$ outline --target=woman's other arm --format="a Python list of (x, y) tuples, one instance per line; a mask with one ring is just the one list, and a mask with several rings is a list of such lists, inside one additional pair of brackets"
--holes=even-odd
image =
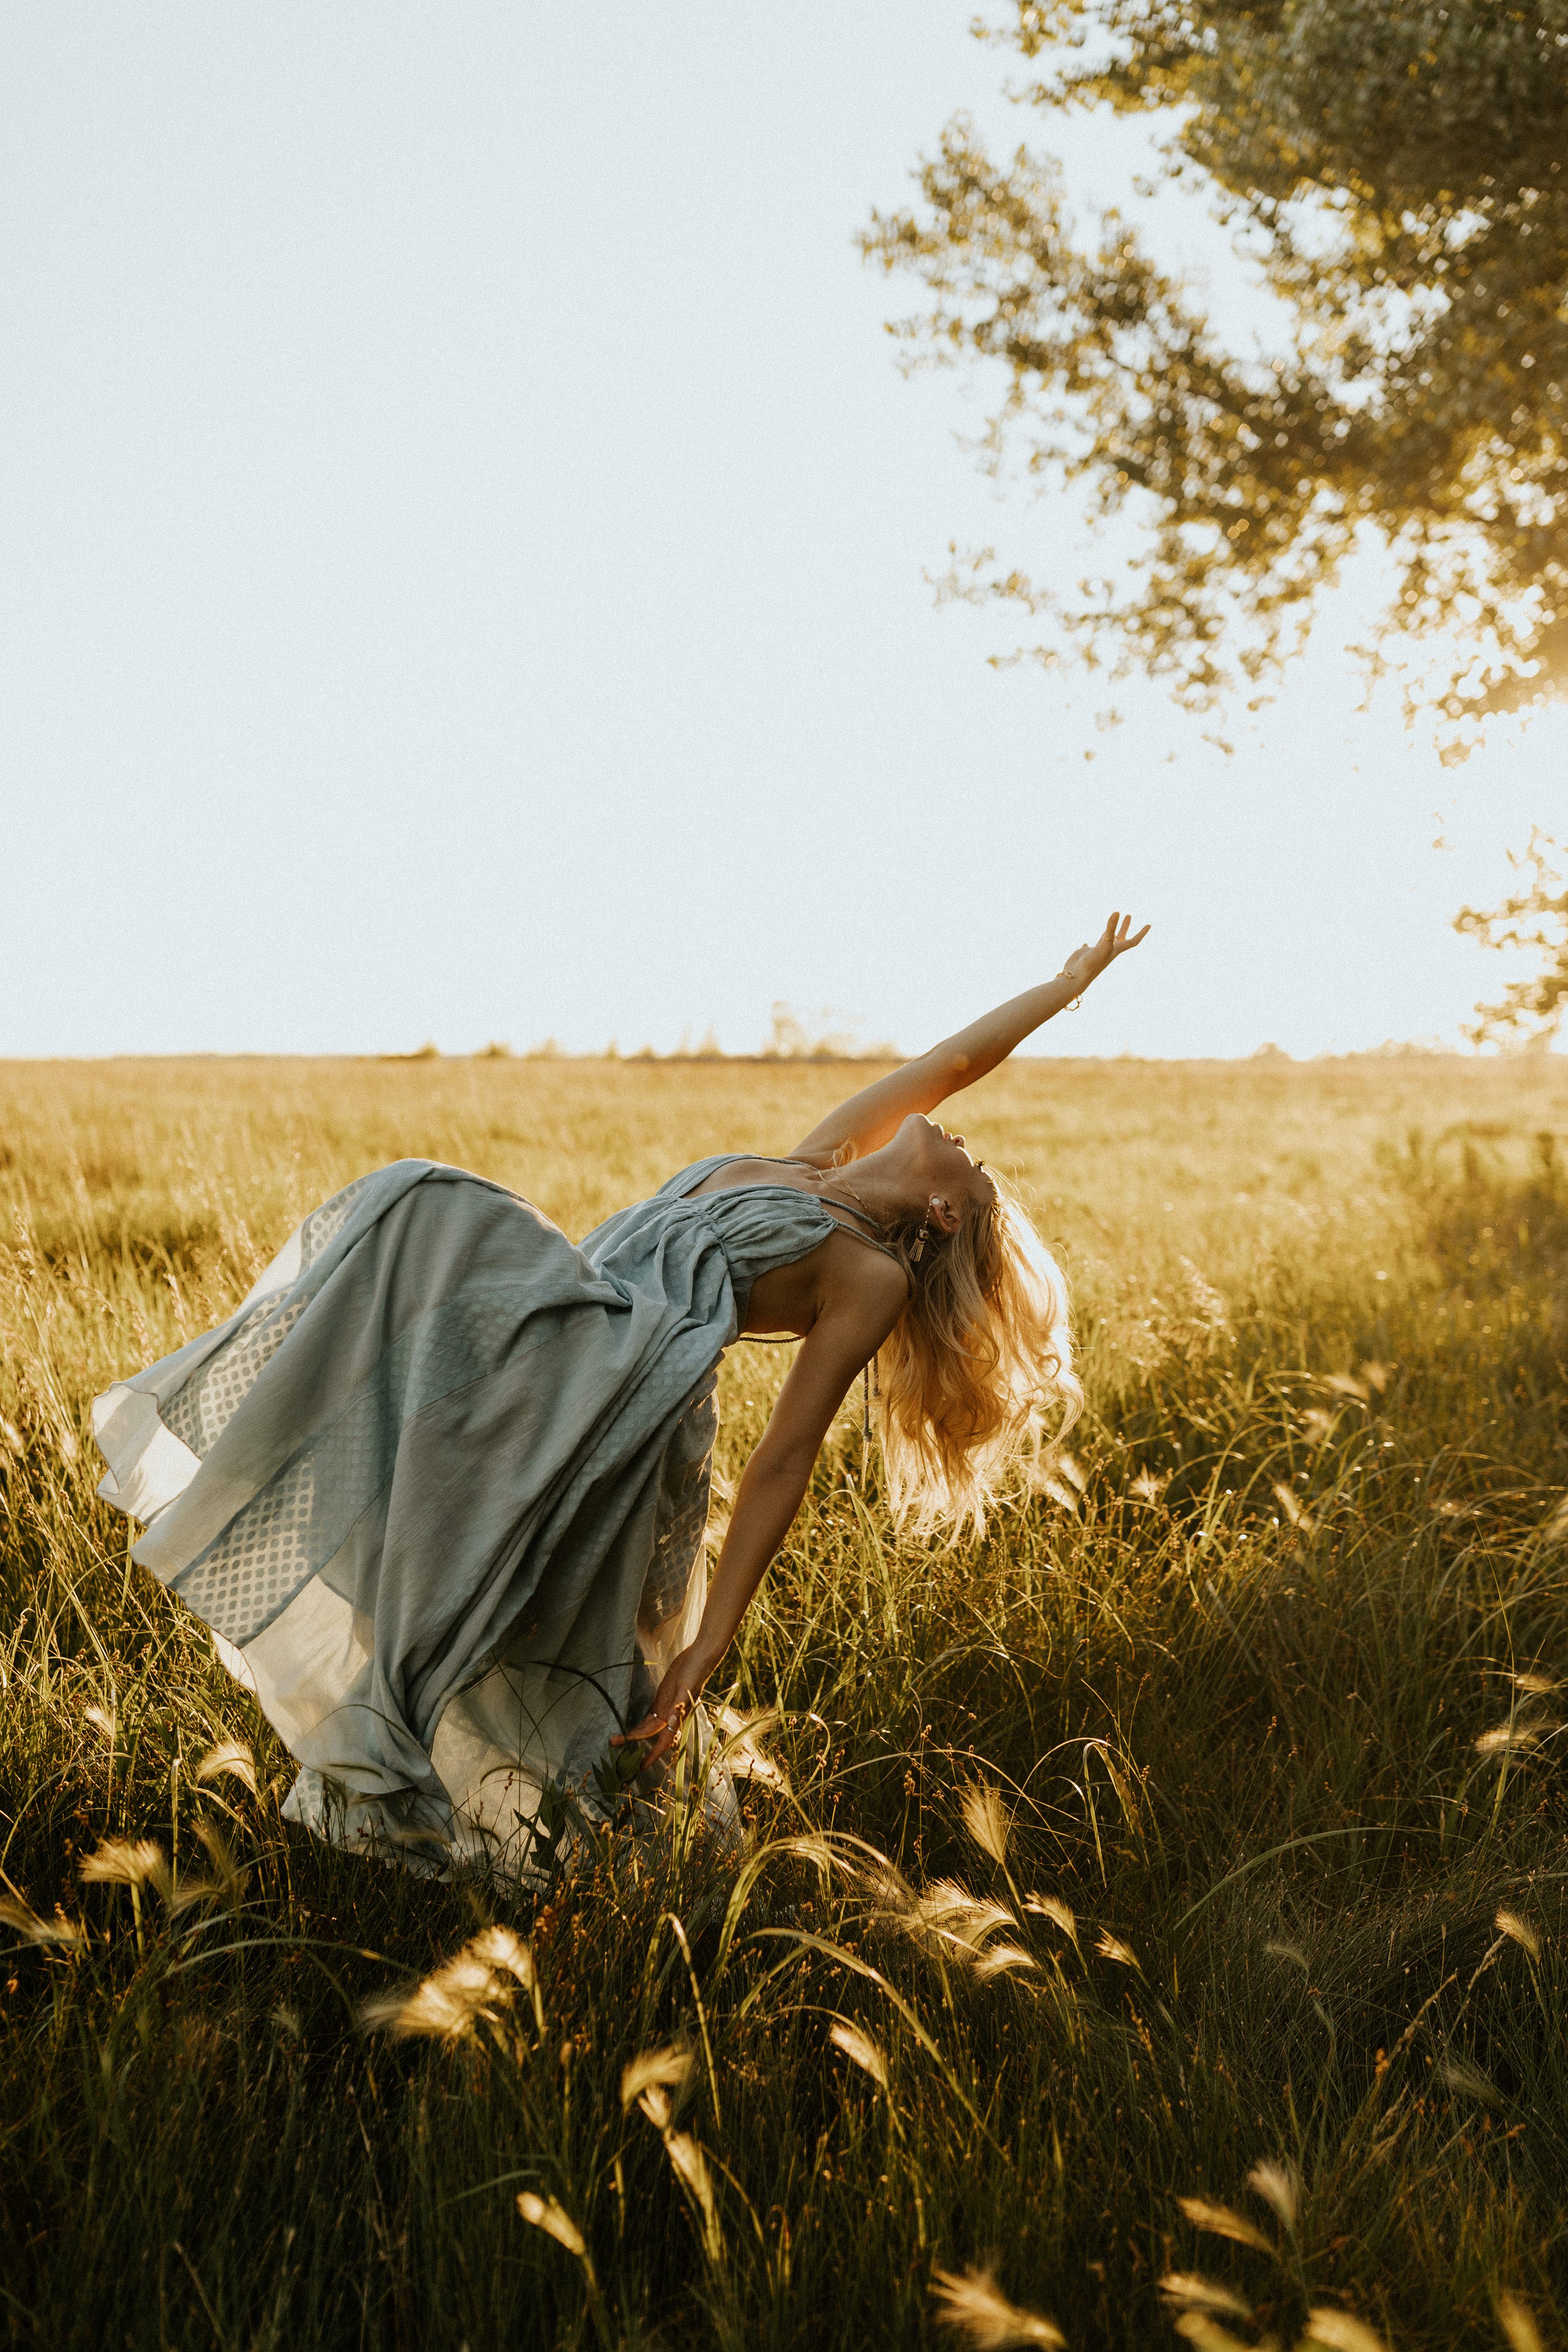
[(1147, 934), (1148, 925), (1131, 937), (1131, 918), (1112, 914), (1099, 940), (1077, 948), (1055, 978), (1005, 1003), (915, 1059), (856, 1094), (824, 1119), (795, 1148), (795, 1156), (827, 1160), (847, 1145), (860, 1157), (889, 1141), (902, 1120), (913, 1113), (929, 1114), (953, 1094), (973, 1084), (1005, 1061), (1022, 1041), (1071, 1002), (1118, 957), (1136, 947)]
[[(902, 1272), (887, 1259), (861, 1251), (866, 1262), (850, 1295), (825, 1307), (800, 1348), (763, 1433), (745, 1467), (697, 1636), (667, 1672), (649, 1716), (623, 1737), (627, 1740), (653, 1739), (642, 1769), (658, 1763), (673, 1745), (690, 1704), (728, 1649), (749, 1603), (796, 1516), (825, 1436), (853, 1381), (887, 1336), (906, 1301), (907, 1288)], [(847, 1238), (840, 1247), (861, 1250)]]

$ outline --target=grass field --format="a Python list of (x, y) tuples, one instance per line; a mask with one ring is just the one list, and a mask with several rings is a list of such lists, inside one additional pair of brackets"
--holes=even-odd
[[(1066, 1462), (971, 1547), (899, 1540), (847, 1411), (732, 1659), (734, 1706), (784, 1710), (762, 1741), (776, 1774), (745, 1782), (746, 1852), (716, 1854), (676, 1815), (652, 1837), (608, 1839), (537, 1913), (496, 1885), (444, 1885), (319, 1848), (279, 1819), (289, 1761), (191, 1618), (128, 1558), (125, 1527), (93, 1498), (92, 1392), (226, 1315), (303, 1211), (364, 1170), (409, 1152), (458, 1161), (515, 1186), (575, 1234), (710, 1149), (786, 1150), (847, 1084), (838, 1068), (571, 1063), (136, 1062), (0, 1067), (0, 2311), (15, 2345), (295, 2352), (353, 2347), (1072, 2345), (1568, 2346), (1568, 2048), (1563, 2025), (1568, 1827), (1555, 1685), (1568, 1677), (1563, 1362), (1568, 1345), (1568, 1071), (1557, 1060), (1312, 1065), (1018, 1064), (964, 1100), (971, 1139), (1021, 1181), (1071, 1276), (1089, 1402)], [(467, 2032), (398, 2038), (364, 2013), (498, 1925), (522, 1938), (426, 1995)], [(779, 1359), (742, 1348), (724, 1369), (722, 1467), (732, 1475), (764, 1416)], [(104, 1839), (153, 1842), (135, 1887), (90, 1876)], [(622, 2071), (649, 2050), (669, 2055), (626, 2105)]]

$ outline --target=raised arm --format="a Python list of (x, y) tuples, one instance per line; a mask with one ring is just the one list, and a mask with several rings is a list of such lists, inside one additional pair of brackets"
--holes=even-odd
[(1113, 913), (1098, 940), (1075, 949), (1055, 978), (1005, 1003), (921, 1055), (857, 1093), (826, 1118), (795, 1148), (795, 1156), (826, 1160), (848, 1147), (858, 1158), (881, 1147), (911, 1113), (926, 1114), (996, 1067), (1030, 1034), (1081, 993), (1118, 957), (1136, 947), (1147, 934), (1148, 925), (1131, 936), (1131, 918)]

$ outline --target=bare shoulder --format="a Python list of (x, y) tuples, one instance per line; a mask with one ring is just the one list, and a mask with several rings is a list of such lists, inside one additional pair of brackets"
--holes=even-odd
[(823, 1244), (822, 1262), (825, 1279), (822, 1313), (855, 1325), (858, 1328), (878, 1325), (883, 1337), (903, 1310), (909, 1297), (909, 1280), (900, 1264), (879, 1249), (873, 1248), (848, 1231), (840, 1231)]

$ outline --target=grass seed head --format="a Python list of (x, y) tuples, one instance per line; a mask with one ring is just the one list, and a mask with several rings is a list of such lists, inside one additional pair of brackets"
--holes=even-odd
[(620, 2096), (623, 2112), (640, 2100), (644, 2093), (655, 2086), (675, 2087), (684, 2081), (691, 2069), (691, 2053), (672, 2045), (647, 2051), (634, 2058), (623, 2070), (620, 2084)]
[(1304, 2340), (1307, 2344), (1330, 2347), (1330, 2352), (1388, 2352), (1384, 2339), (1367, 2325), (1352, 2315), (1334, 2307), (1316, 2307), (1309, 2311)]
[(988, 1946), (974, 1962), (974, 1974), (978, 1981), (986, 1982), (998, 1976), (1035, 1969), (1038, 1965), (1031, 1954), (1019, 1946), (1008, 1942)]
[(195, 1778), (198, 1783), (208, 1782), (226, 1773), (237, 1779), (255, 1795), (258, 1790), (258, 1780), (253, 1752), (246, 1743), (236, 1741), (218, 1743), (205, 1753), (196, 1768)]
[(167, 1900), (171, 1891), (169, 1862), (162, 1848), (154, 1841), (105, 1840), (93, 1853), (82, 1859), (76, 1867), (79, 1879), (85, 1882), (120, 1884), (138, 1888), (147, 1884)]
[(84, 1719), (103, 1733), (112, 1747), (117, 1734), (117, 1719), (114, 1712), (97, 1706), (91, 1706), (85, 1710)]
[(86, 1942), (86, 1930), (60, 1912), (47, 1921), (34, 1912), (26, 1903), (9, 1896), (0, 1896), (0, 1924), (33, 1946), (74, 1948)]
[(1108, 1930), (1102, 1930), (1094, 1948), (1100, 1956), (1121, 1965), (1128, 1966), (1142, 1973), (1141, 1965), (1131, 1948)]
[(1068, 1906), (1057, 1897), (1032, 1892), (1026, 1897), (1024, 1907), (1026, 1911), (1045, 1917), (1059, 1927), (1076, 1946), (1078, 1941), (1076, 1916)]
[(851, 2062), (871, 2077), (885, 2093), (889, 2087), (889, 2072), (886, 2058), (879, 2046), (857, 2026), (848, 2021), (837, 2019), (831, 2027), (829, 2039)]
[(1269, 2205), (1289, 2230), (1294, 2231), (1299, 2209), (1300, 2179), (1294, 2167), (1286, 2162), (1265, 2159), (1254, 2166), (1247, 2175), (1248, 2185)]
[(953, 2273), (934, 2267), (931, 2292), (941, 2323), (966, 2337), (978, 2352), (1006, 2352), (1006, 2347), (1032, 2345), (1044, 2346), (1064, 2352), (1067, 2339), (1050, 2319), (1012, 2303), (998, 2288), (990, 2270)]
[(1225, 2314), (1246, 2320), (1252, 2318), (1251, 2306), (1231, 2289), (1199, 2273), (1173, 2272), (1166, 2274), (1159, 2283), (1162, 2294), (1172, 2304), (1181, 2308)]
[(1010, 1829), (998, 1789), (987, 1782), (975, 1780), (964, 1789), (962, 1800), (963, 1821), (971, 1838), (1000, 1866), (1005, 1860)]
[(1195, 2227), (1228, 2239), (1273, 2257), (1277, 2249), (1253, 2223), (1223, 2204), (1198, 2197), (1180, 2197), (1177, 2201), (1182, 2211)]
[(1532, 2312), (1521, 2299), (1511, 2294), (1502, 2294), (1496, 2302), (1496, 2316), (1512, 2352), (1544, 2352), (1543, 2340)]
[(1504, 1906), (1496, 1913), (1495, 1925), (1500, 1932), (1519, 1945), (1532, 1961), (1538, 1961), (1541, 1954), (1541, 1940), (1538, 1931), (1518, 1913)]
[(1513, 1673), (1510, 1678), (1515, 1687), (1528, 1696), (1546, 1697), (1553, 1694), (1562, 1686), (1557, 1680), (1542, 1672), (1530, 1670)]
[(666, 2091), (659, 2084), (651, 2084), (637, 2095), (637, 2104), (640, 2111), (660, 2134), (668, 2132), (671, 2117), (671, 2105)]
[(1282, 1514), (1289, 1525), (1304, 1535), (1311, 1535), (1317, 1531), (1317, 1522), (1290, 1486), (1283, 1481), (1275, 1481), (1272, 1490)]
[(577, 2258), (582, 2259), (586, 2255), (586, 2244), (582, 2233), (555, 2198), (542, 2198), (533, 2191), (523, 2191), (516, 2200), (521, 2217), (553, 2239)]
[[(1173, 2321), (1176, 2333), (1198, 2347), (1198, 2352), (1255, 2352), (1248, 2340), (1236, 2336), (1207, 2313), (1197, 2309), (1188, 2309)], [(1274, 2338), (1263, 2339), (1267, 2345), (1273, 2346)]]
[(527, 1990), (532, 1981), (531, 1952), (508, 1928), (487, 1928), (410, 1991), (376, 1995), (361, 2004), (359, 2016), (366, 2030), (390, 2030), (399, 2039), (417, 2037), (456, 2041), (470, 2032), (481, 2018), (494, 2021), (500, 2005), (510, 2000), (515, 1987), (503, 1981), (508, 1974)]

